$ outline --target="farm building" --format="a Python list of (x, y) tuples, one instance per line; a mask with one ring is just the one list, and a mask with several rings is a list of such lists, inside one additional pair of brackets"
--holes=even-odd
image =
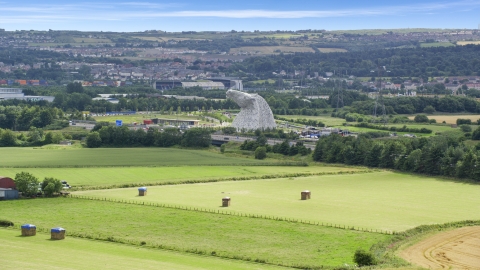
[(16, 187), (14, 182), (13, 179), (12, 179), (8, 177), (0, 176), (0, 188), (9, 189), (14, 189)]
[(0, 188), (0, 200), (10, 200), (17, 199), (19, 198), (19, 194), (17, 190), (13, 189)]

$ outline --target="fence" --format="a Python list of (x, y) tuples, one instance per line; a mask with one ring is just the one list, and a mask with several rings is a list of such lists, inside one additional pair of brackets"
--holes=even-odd
[(218, 210), (205, 208), (200, 208), (188, 206), (184, 206), (149, 202), (141, 201), (106, 198), (96, 197), (90, 196), (86, 196), (71, 194), (70, 198), (78, 199), (91, 200), (110, 202), (146, 206), (157, 207), (200, 212), (217, 214), (235, 216), (250, 218), (258, 218), (270, 220), (280, 221), (291, 222), (310, 225), (322, 226), (327, 227), (365, 232), (393, 235), (397, 233), (394, 231), (390, 231), (357, 227), (353, 226), (349, 226), (331, 223), (326, 223), (322, 222), (291, 218), (274, 216), (270, 215), (252, 214), (222, 210)]

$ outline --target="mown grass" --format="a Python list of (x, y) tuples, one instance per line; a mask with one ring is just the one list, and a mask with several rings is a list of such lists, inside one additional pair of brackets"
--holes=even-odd
[[(478, 120), (480, 119), (480, 115), (476, 114), (470, 115), (472, 114), (460, 115), (459, 114), (453, 115), (438, 115), (434, 114), (436, 115), (428, 115), (429, 120), (430, 119), (434, 119), (438, 122), (436, 123), (441, 123), (444, 121), (448, 124), (456, 124), (457, 119), (469, 119), (474, 123)], [(413, 120), (415, 116), (409, 116), (409, 119)]]
[(135, 122), (139, 124), (142, 123), (143, 125), (143, 120), (157, 118), (163, 119), (182, 120), (200, 120), (200, 115), (188, 115), (183, 113), (179, 114), (161, 114), (158, 112), (153, 112), (149, 113), (142, 114), (124, 115), (118, 115), (96, 116), (92, 117), (97, 121), (104, 121), (113, 123), (117, 120), (121, 120), (125, 123), (131, 124)]
[(8, 262), (0, 260), (10, 269), (92, 269), (193, 269), (284, 269), (279, 267), (251, 263), (235, 260), (226, 260), (219, 258), (174, 252), (143, 247), (124, 245), (113, 243), (75, 238), (67, 236), (66, 240), (60, 241), (49, 241), (50, 235), (38, 232), (35, 237), (19, 237), (20, 230), (0, 229), (0, 253), (4, 259), (8, 258)]
[(268, 161), (261, 161), (252, 159), (231, 157), (202, 150), (190, 150), (171, 148), (101, 148), (94, 149), (84, 148), (66, 148), (60, 149), (36, 148), (17, 148), (2, 148), (0, 159), (0, 167), (19, 167), (26, 168), (43, 167), (47, 168), (64, 167), (86, 167), (141, 166), (190, 166), (213, 165), (219, 166), (224, 165), (247, 165), (268, 164)]
[(19, 172), (26, 171), (41, 179), (48, 177), (52, 177), (68, 181), (69, 184), (75, 187), (108, 186), (116, 185), (117, 186), (139, 183), (144, 184), (158, 184), (164, 182), (182, 182), (188, 180), (205, 180), (222, 179), (236, 177), (241, 177), (275, 175), (279, 177), (284, 174), (307, 173), (317, 173), (343, 171), (355, 171), (360, 169), (355, 168), (341, 167), (317, 166), (221, 166), (190, 166), (186, 167), (104, 167), (82, 168), (4, 168), (0, 169), (2, 175), (13, 177)]
[[(258, 181), (225, 182), (154, 187), (149, 187), (147, 196), (139, 198), (137, 189), (119, 189), (75, 192), (75, 194), (105, 198), (150, 202), (211, 209), (217, 209), (221, 204), (221, 199), (226, 196), (231, 197), (231, 206), (227, 211), (282, 217), (341, 225), (348, 227), (362, 228), (387, 231), (401, 231), (421, 225), (440, 223), (471, 219), (480, 219), (480, 185), (460, 183), (429, 177), (384, 171), (371, 173), (326, 175), (287, 179), (273, 179)], [(304, 190), (311, 190), (313, 199), (306, 201), (300, 201), (300, 193)]]
[[(2, 218), (10, 220), (17, 224), (32, 223), (43, 229), (61, 225), (69, 233), (82, 237), (106, 240), (138, 245), (144, 240), (146, 246), (225, 257), (293, 266), (336, 266), (353, 263), (353, 252), (359, 248), (367, 249), (375, 243), (393, 236), (387, 235), (280, 221), (171, 209), (165, 208), (66, 198), (57, 198), (53, 199), (40, 199), (2, 202)], [(177, 196), (187, 199), (182, 193)]]
[(435, 42), (433, 43), (420, 43), (420, 47), (424, 48), (433, 47), (450, 47), (455, 46), (455, 44), (448, 42)]

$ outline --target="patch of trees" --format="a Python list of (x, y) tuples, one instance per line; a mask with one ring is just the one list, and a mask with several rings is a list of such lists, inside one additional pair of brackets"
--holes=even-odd
[(32, 127), (39, 128), (43, 128), (53, 124), (62, 120), (64, 120), (64, 114), (62, 110), (52, 107), (43, 107), (36, 105), (31, 106), (27, 105), (17, 106), (0, 106), (0, 128), (13, 130), (18, 131), (27, 131)]
[[(360, 134), (358, 138), (352, 137), (342, 137), (338, 135), (332, 135), (320, 138), (313, 153), (313, 160), (331, 163), (342, 163), (350, 165), (361, 165), (371, 167), (378, 167), (431, 175), (440, 175), (459, 178), (472, 179), (478, 182), (480, 181), (480, 147), (469, 147), (463, 144), (464, 137), (451, 135), (447, 136), (438, 136), (427, 138), (418, 138), (383, 140), (371, 140)], [(480, 136), (480, 128), (473, 132)]]
[[(446, 96), (441, 98), (437, 97), (418, 97), (407, 97), (383, 98), (387, 114), (410, 114), (423, 113), (427, 107), (428, 108), (433, 107), (434, 110), (438, 112), (453, 113), (465, 112), (476, 113), (480, 112), (480, 104), (474, 99), (466, 97), (452, 96)], [(366, 100), (364, 101), (353, 101), (348, 109), (349, 113), (350, 112), (368, 115), (372, 114), (375, 104), (375, 100)]]
[(101, 125), (101, 126), (95, 128), (86, 136), (86, 145), (91, 148), (104, 147), (149, 147), (153, 146), (160, 147), (169, 147), (179, 145), (186, 147), (208, 147), (211, 143), (211, 136), (212, 130), (200, 128), (192, 128), (183, 132), (177, 128), (168, 128), (162, 131), (154, 128), (149, 128), (146, 132), (142, 129), (133, 130), (125, 126), (118, 127)]
[(50, 197), (61, 192), (63, 188), (63, 186), (60, 180), (55, 178), (49, 177), (44, 178), (43, 182), (40, 182), (37, 177), (27, 172), (21, 172), (16, 174), (14, 180), (16, 187), (19, 192), (22, 192), (22, 196), (27, 197), (34, 197), (41, 191), (45, 196)]

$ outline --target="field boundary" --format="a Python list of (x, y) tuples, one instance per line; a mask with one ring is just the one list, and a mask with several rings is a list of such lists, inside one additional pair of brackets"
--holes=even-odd
[(224, 167), (233, 166), (237, 167), (240, 166), (285, 166), (304, 167), (308, 167), (308, 163), (300, 161), (296, 162), (278, 162), (256, 163), (243, 163), (221, 164), (199, 164), (177, 165), (144, 165), (138, 166), (140, 165), (66, 165), (44, 166), (0, 166), (0, 168), (105, 168), (128, 167), (180, 167), (203, 166), (226, 166)]
[(381, 170), (375, 169), (369, 169), (367, 170), (361, 170), (343, 171), (329, 172), (307, 173), (295, 173), (279, 174), (256, 176), (235, 177), (219, 178), (210, 179), (186, 180), (180, 181), (154, 182), (138, 183), (140, 182), (133, 183), (129, 183), (116, 185), (98, 186), (80, 186), (77, 188), (72, 188), (71, 191), (77, 191), (100, 190), (108, 189), (125, 188), (130, 188), (142, 186), (158, 186), (173, 185), (188, 184), (211, 183), (220, 182), (237, 181), (260, 180), (268, 179), (285, 178), (301, 177), (318, 176), (326, 175), (349, 174), (358, 174), (378, 172)]
[(179, 210), (216, 214), (234, 216), (249, 218), (257, 218), (276, 221), (297, 223), (309, 225), (328, 227), (332, 228), (357, 231), (361, 232), (376, 233), (390, 235), (395, 235), (399, 233), (395, 231), (390, 231), (357, 227), (330, 223), (318, 222), (307, 220), (267, 215), (252, 214), (213, 209), (184, 206), (170, 204), (166, 204), (147, 202), (143, 202), (132, 200), (121, 200), (109, 198), (103, 198), (99, 197), (70, 194), (68, 198), (76, 199), (91, 200), (108, 202), (117, 203), (137, 205), (154, 207), (167, 208)]

